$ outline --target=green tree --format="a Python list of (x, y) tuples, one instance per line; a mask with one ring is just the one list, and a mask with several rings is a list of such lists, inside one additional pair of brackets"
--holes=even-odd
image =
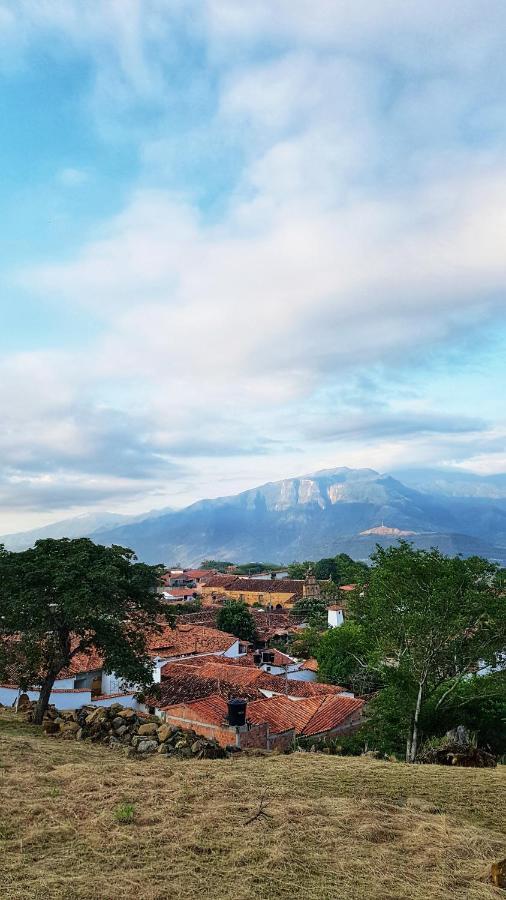
[(367, 693), (378, 686), (378, 675), (369, 667), (368, 660), (369, 648), (367, 635), (363, 627), (355, 621), (345, 621), (341, 626), (328, 629), (321, 638), (316, 651), (319, 669), (319, 681), (343, 685), (360, 694)]
[(246, 641), (253, 642), (256, 636), (255, 621), (253, 616), (248, 606), (244, 601), (236, 600), (226, 600), (219, 611), (217, 618), (217, 628), (234, 635), (240, 639)]
[(315, 563), (307, 560), (303, 562), (299, 562), (295, 561), (288, 565), (287, 569), (288, 577), (292, 579), (304, 579), (306, 576), (309, 570), (314, 568)]
[(38, 540), (33, 548), (17, 553), (0, 550), (0, 599), (3, 651), (0, 657), (0, 677), (5, 677), (5, 669), (18, 671), (20, 686), (25, 690), (31, 683), (41, 686), (34, 721), (41, 724), (55, 680), (60, 672), (68, 667), (76, 654), (95, 648), (103, 655), (105, 671), (114, 672), (131, 683), (146, 685), (152, 680), (152, 669), (147, 649), (148, 633), (161, 629), (160, 618), (167, 620), (167, 608), (157, 594), (162, 568), (137, 562), (133, 551), (116, 546), (106, 547), (85, 539)]
[(218, 572), (225, 573), (234, 565), (232, 562), (216, 560), (209, 559), (201, 561), (201, 569), (214, 569)]
[(336, 579), (340, 585), (356, 583), (363, 584), (367, 581), (369, 574), (369, 566), (363, 562), (353, 560), (348, 554), (342, 553), (335, 556), (335, 563), (337, 571)]
[(392, 696), (396, 696), (407, 717), (403, 726), (407, 761), (413, 762), (416, 757), (422, 723), (430, 701), (438, 691), (437, 707), (441, 707), (469, 675), (488, 664), (496, 664), (505, 645), (506, 616), (504, 595), (494, 584), (496, 566), (476, 556), (468, 559), (444, 557), (438, 550), (417, 550), (405, 541), (386, 550), (379, 547), (373, 555), (367, 588), (350, 596), (349, 614), (364, 632), (364, 649), (359, 658), (365, 670), (376, 673)]
[(322, 630), (327, 627), (327, 606), (328, 602), (325, 597), (302, 597), (296, 601), (293, 607), (293, 613), (299, 616), (303, 616), (308, 625)]

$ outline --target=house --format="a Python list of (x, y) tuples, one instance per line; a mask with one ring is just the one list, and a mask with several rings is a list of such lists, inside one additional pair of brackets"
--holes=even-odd
[(248, 722), (243, 725), (230, 725), (228, 720), (229, 710), (228, 702), (221, 695), (215, 694), (202, 699), (170, 706), (162, 710), (162, 716), (167, 723), (187, 730), (191, 730), (209, 739), (215, 739), (222, 747), (233, 747), (239, 749), (257, 748), (269, 750), (275, 749), (289, 751), (295, 737), (294, 729), (290, 728), (272, 733), (267, 722)]
[(163, 589), (161, 593), (162, 598), (168, 602), (183, 603), (187, 602), (191, 603), (195, 601), (197, 595), (196, 588), (180, 587), (169, 587)]
[(206, 737), (216, 739), (221, 746), (238, 748), (259, 747), (269, 750), (274, 749), (288, 750), (297, 736), (314, 741), (324, 740), (335, 735), (351, 733), (360, 726), (364, 701), (342, 695), (316, 697), (305, 699), (294, 699), (284, 696), (278, 696), (245, 703), (245, 725), (229, 725), (230, 709), (228, 701), (219, 694), (211, 694), (207, 698), (171, 704), (158, 711), (167, 723), (191, 730)]
[(310, 738), (316, 740), (353, 732), (361, 725), (364, 701), (344, 694), (337, 694), (296, 700), (285, 696), (277, 696), (249, 703), (247, 707), (247, 719), (253, 723), (267, 722), (272, 733), (278, 733), (293, 727), (297, 736)]
[(251, 606), (255, 604), (269, 608), (282, 610), (293, 606), (303, 595), (304, 581), (293, 579), (271, 579), (267, 580), (229, 575), (218, 575), (210, 577), (201, 587), (200, 592), (204, 601), (210, 603), (225, 599), (240, 600)]
[(193, 658), (167, 663), (162, 667), (159, 694), (150, 705), (159, 709), (177, 702), (185, 702), (218, 693), (226, 698), (241, 696), (253, 700), (273, 696), (278, 694), (298, 699), (317, 696), (344, 694), (345, 689), (339, 686), (287, 679), (282, 676), (271, 675), (254, 666), (236, 665), (231, 661), (210, 657), (206, 659)]
[[(103, 657), (94, 647), (75, 654), (68, 668), (62, 670), (54, 683), (49, 702), (61, 710), (74, 709), (91, 704), (108, 706), (119, 699), (124, 706), (138, 707), (135, 695), (137, 688), (125, 685), (123, 679), (118, 678), (114, 673), (106, 673), (103, 667)], [(0, 684), (0, 703), (6, 706), (16, 705), (20, 692), (17, 674), (13, 671), (11, 682)], [(26, 693), (30, 700), (38, 700), (39, 690), (37, 685), (33, 685)]]
[(241, 641), (235, 636), (211, 627), (191, 624), (176, 624), (175, 628), (165, 625), (159, 633), (155, 633), (149, 638), (148, 648), (152, 657), (162, 659), (166, 662), (193, 656), (216, 656), (239, 657), (246, 654), (249, 646), (247, 642)]

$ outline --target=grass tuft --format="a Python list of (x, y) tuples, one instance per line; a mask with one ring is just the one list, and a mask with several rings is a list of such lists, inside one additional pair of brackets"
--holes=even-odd
[(120, 803), (114, 811), (114, 817), (116, 821), (120, 824), (129, 824), (133, 823), (134, 819), (135, 811), (135, 807), (133, 803)]

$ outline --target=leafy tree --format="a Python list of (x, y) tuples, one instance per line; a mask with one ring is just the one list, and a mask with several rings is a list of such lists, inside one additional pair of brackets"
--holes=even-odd
[(340, 576), (336, 558), (322, 558), (314, 564), (314, 574), (318, 580), (322, 580), (331, 579), (337, 582)]
[(291, 639), (287, 652), (291, 655), (305, 659), (316, 657), (322, 634), (320, 629), (313, 627), (306, 627)]
[(328, 629), (320, 639), (316, 652), (319, 669), (319, 681), (347, 686), (360, 695), (366, 693), (378, 687), (378, 676), (369, 666), (367, 661), (369, 652), (368, 637), (363, 627), (355, 621), (345, 621), (341, 626)]
[(162, 568), (136, 562), (133, 551), (118, 546), (106, 547), (85, 539), (63, 539), (38, 540), (34, 547), (19, 553), (9, 552), (0, 547), (0, 598), (3, 651), (0, 655), (0, 677), (5, 677), (6, 671), (14, 669), (19, 673), (19, 684), (24, 690), (32, 684), (40, 685), (40, 694), (34, 719), (37, 724), (41, 724), (55, 680), (60, 672), (68, 667), (76, 654), (95, 648), (103, 655), (105, 671), (113, 671), (131, 683), (150, 684), (152, 672), (147, 646), (148, 632), (160, 630), (159, 617), (167, 621), (167, 608), (157, 594)]
[(314, 568), (314, 563), (311, 561), (305, 561), (301, 563), (295, 561), (287, 566), (288, 577), (292, 579), (304, 579), (308, 573), (309, 569)]
[(247, 604), (243, 601), (230, 599), (225, 601), (218, 614), (217, 619), (217, 628), (236, 636), (241, 640), (253, 642), (256, 636), (255, 621), (251, 612)]
[(293, 611), (296, 615), (304, 617), (308, 625), (317, 628), (321, 630), (327, 627), (327, 607), (328, 601), (323, 597), (302, 597), (296, 601), (293, 607)]
[(234, 564), (231, 562), (208, 559), (202, 561), (201, 566), (202, 569), (214, 569), (218, 572), (227, 573), (228, 571)]
[(353, 560), (349, 555), (342, 553), (335, 556), (335, 561), (338, 573), (337, 578), (339, 584), (349, 584), (353, 583), (364, 584), (368, 580), (370, 568), (365, 562), (357, 561)]
[(443, 683), (430, 699), (423, 713), (422, 727), (439, 735), (443, 735), (458, 723), (463, 725), (476, 734), (479, 746), (487, 747), (494, 753), (501, 755), (506, 754), (506, 669), (484, 675), (474, 675), (461, 681), (451, 693), (447, 692), (448, 683)]
[[(401, 725), (406, 743), (406, 759), (412, 763), (416, 758), (422, 722), (428, 727), (426, 714), (429, 703), (439, 691), (436, 708), (441, 707), (469, 675), (488, 664), (496, 664), (506, 642), (506, 621), (504, 596), (494, 583), (496, 566), (476, 556), (468, 559), (444, 557), (438, 550), (417, 550), (405, 541), (386, 550), (378, 547), (372, 558), (373, 566), (369, 571), (367, 588), (349, 598), (350, 615), (362, 629), (364, 636), (363, 653), (358, 655), (364, 670), (375, 673), (393, 699), (392, 707), (402, 708), (406, 719)], [(376, 705), (380, 708), (387, 700), (380, 697)]]

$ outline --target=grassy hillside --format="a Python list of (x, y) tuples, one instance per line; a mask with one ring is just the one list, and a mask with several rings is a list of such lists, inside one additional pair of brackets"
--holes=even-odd
[[(114, 751), (43, 736), (4, 711), (0, 716), (0, 881), (4, 898), (75, 898), (160, 900), (164, 898), (238, 900), (303, 897), (307, 900), (406, 900), (483, 900), (505, 895), (486, 882), (491, 862), (506, 856), (506, 769), (473, 770), (421, 767), (311, 754), (194, 762), (155, 757), (143, 762), (129, 760)], [(121, 825), (115, 817), (119, 804), (134, 804), (133, 822)], [(253, 818), (263, 800), (267, 816)]]

